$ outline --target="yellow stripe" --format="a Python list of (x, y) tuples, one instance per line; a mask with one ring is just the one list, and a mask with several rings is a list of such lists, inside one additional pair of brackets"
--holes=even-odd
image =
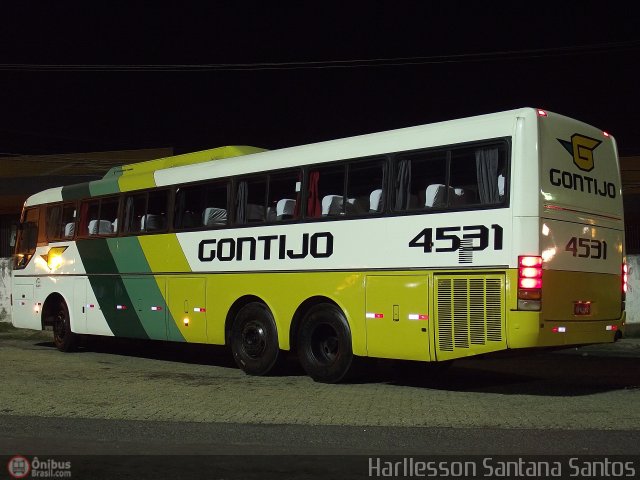
[[(175, 324), (187, 342), (202, 343), (207, 343), (206, 320), (206, 312), (199, 313), (192, 311), (194, 307), (205, 307), (204, 290), (200, 292), (187, 291), (192, 288), (194, 282), (189, 280), (190, 267), (175, 234), (168, 234), (164, 235), (155, 235), (139, 236), (141, 246), (152, 272), (183, 272), (187, 275), (163, 277), (154, 276)], [(201, 295), (202, 301), (189, 303), (184, 301), (185, 298), (193, 298)], [(185, 325), (185, 318), (189, 318), (189, 324)], [(188, 311), (183, 310), (187, 304)], [(165, 279), (168, 283), (165, 290)]]
[(154, 172), (158, 170), (174, 167), (251, 154), (260, 152), (265, 150), (256, 147), (244, 146), (226, 146), (207, 150), (131, 164), (123, 165), (121, 168), (122, 175), (118, 177), (118, 184), (121, 192), (147, 188), (152, 188), (156, 186), (154, 176)]

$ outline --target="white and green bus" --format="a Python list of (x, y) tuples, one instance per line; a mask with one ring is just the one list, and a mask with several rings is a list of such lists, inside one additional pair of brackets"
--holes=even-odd
[(612, 342), (622, 334), (626, 283), (621, 188), (616, 143), (608, 133), (564, 116), (532, 108), (521, 109), (270, 151), (249, 147), (225, 147), (113, 168), (102, 180), (45, 190), (26, 200), (18, 234), (13, 274), (12, 321), (17, 328), (53, 329), (55, 346), (64, 351), (72, 350), (84, 334), (210, 344), (229, 345), (238, 366), (251, 375), (268, 374), (289, 350), (295, 352), (307, 373), (317, 381), (336, 382), (346, 378), (357, 356), (435, 362), (502, 350)]

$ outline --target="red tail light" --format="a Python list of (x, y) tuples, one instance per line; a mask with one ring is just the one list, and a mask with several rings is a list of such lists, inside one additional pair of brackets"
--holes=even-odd
[(540, 310), (541, 304), (542, 274), (542, 265), (543, 261), (541, 256), (518, 256), (518, 309), (523, 310)]

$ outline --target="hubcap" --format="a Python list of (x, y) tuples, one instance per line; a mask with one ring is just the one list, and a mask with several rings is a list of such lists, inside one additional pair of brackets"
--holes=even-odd
[(264, 328), (260, 323), (253, 321), (246, 324), (242, 332), (242, 345), (243, 349), (248, 356), (255, 359), (260, 358), (264, 353), (267, 343), (266, 332)]
[(339, 340), (336, 332), (330, 325), (324, 324), (319, 326), (313, 331), (311, 345), (312, 351), (315, 357), (320, 363), (327, 364), (333, 363), (338, 355), (339, 349)]

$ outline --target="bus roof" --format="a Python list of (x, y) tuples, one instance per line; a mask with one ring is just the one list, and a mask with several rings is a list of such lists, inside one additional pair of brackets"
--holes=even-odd
[[(260, 148), (247, 146), (228, 146), (125, 165), (112, 168), (103, 179), (44, 191), (30, 196), (25, 205), (30, 205), (63, 200), (71, 200), (194, 181), (231, 175), (297, 166), (317, 162), (383, 154), (391, 152), (417, 149), (488, 138), (496, 132), (496, 127), (500, 126), (499, 130), (511, 132), (516, 117), (537, 117), (538, 109), (526, 107), (518, 109), (380, 132), (269, 151)], [(234, 161), (219, 163), (215, 160), (235, 158), (241, 156), (251, 156), (239, 164)]]
[(66, 200), (96, 196), (155, 187), (154, 172), (161, 170), (253, 154), (266, 151), (265, 149), (249, 146), (224, 146), (211, 149), (117, 166), (111, 168), (102, 179), (63, 187), (55, 187), (36, 193), (28, 198), (25, 205), (31, 205), (55, 201)]

